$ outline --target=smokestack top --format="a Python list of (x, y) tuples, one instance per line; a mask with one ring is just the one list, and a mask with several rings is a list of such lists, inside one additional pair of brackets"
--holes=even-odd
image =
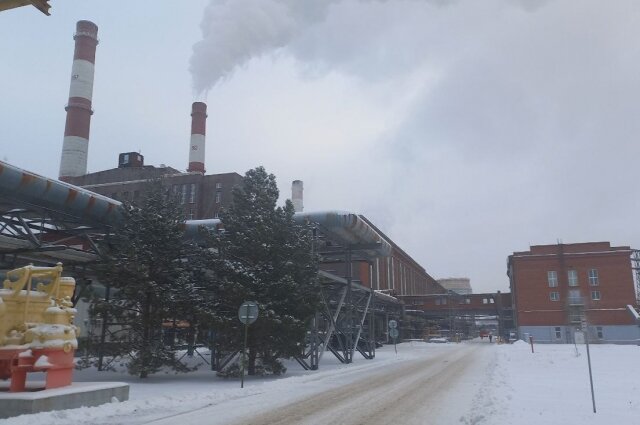
[(93, 33), (97, 34), (98, 28), (96, 24), (90, 21), (86, 20), (81, 20), (76, 22), (76, 31), (81, 32), (86, 32)]
[(76, 25), (76, 32), (74, 35), (74, 39), (78, 39), (76, 38), (82, 36), (88, 37), (94, 40), (96, 44), (98, 43), (97, 32), (98, 32), (98, 28), (96, 24), (90, 21), (84, 20), (79, 20)]
[(192, 105), (192, 114), (197, 113), (201, 113), (206, 114), (207, 105), (203, 102), (194, 102)]

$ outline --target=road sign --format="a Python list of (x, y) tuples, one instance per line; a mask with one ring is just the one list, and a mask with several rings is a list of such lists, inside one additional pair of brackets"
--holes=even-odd
[(238, 311), (238, 315), (239, 319), (244, 325), (244, 344), (242, 353), (241, 372), (241, 389), (244, 385), (244, 375), (245, 355), (247, 343), (248, 326), (257, 320), (259, 311), (257, 303), (252, 301), (245, 301), (240, 307)]
[(239, 319), (243, 324), (247, 325), (251, 324), (257, 320), (258, 316), (258, 307), (257, 303), (250, 301), (245, 301), (240, 307), (238, 311), (238, 315)]
[(395, 320), (390, 320), (388, 323), (388, 327), (391, 329), (396, 329), (397, 327), (397, 321)]
[(394, 328), (391, 328), (389, 331), (389, 336), (395, 340), (399, 336), (399, 332), (398, 329)]

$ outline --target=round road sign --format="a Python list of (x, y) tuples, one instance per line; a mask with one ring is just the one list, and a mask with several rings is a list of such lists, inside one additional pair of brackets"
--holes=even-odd
[(399, 336), (399, 332), (397, 328), (392, 328), (391, 330), (390, 328), (389, 334), (391, 338), (395, 339)]
[(250, 301), (245, 301), (240, 307), (238, 311), (238, 315), (239, 319), (242, 323), (247, 325), (251, 324), (257, 320), (258, 316), (258, 306), (256, 302)]
[(388, 323), (388, 327), (391, 329), (393, 329), (397, 328), (397, 321), (395, 320), (390, 320)]

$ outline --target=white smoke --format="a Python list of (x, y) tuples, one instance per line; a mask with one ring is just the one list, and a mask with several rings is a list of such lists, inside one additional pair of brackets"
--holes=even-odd
[(287, 45), (304, 30), (315, 23), (323, 21), (331, 4), (338, 0), (212, 0), (205, 10), (201, 26), (203, 39), (194, 45), (190, 68), (193, 78), (194, 91), (198, 94), (205, 93), (220, 80), (230, 75), (236, 68), (245, 64), (251, 59), (273, 51)]
[[(237, 68), (247, 64), (250, 60), (289, 46), (317, 24), (324, 22), (331, 7), (335, 4), (350, 1), (364, 4), (397, 1), (429, 3), (434, 6), (448, 6), (459, 0), (211, 0), (205, 10), (201, 26), (203, 38), (194, 45), (190, 65), (195, 95), (203, 96), (222, 79), (231, 75)], [(550, 0), (518, 0), (512, 4), (529, 9), (537, 9), (536, 3), (545, 4)], [(503, 0), (508, 3), (514, 0)]]

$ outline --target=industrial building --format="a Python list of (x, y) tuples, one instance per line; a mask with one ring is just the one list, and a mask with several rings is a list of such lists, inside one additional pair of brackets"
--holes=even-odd
[[(117, 168), (87, 173), (92, 109), (93, 78), (98, 41), (96, 25), (88, 21), (78, 21), (74, 37), (75, 44), (66, 121), (58, 183), (5, 164), (5, 179), (0, 182), (0, 194), (9, 208), (19, 206), (21, 218), (8, 214), (2, 218), (12, 227), (3, 242), (20, 250), (6, 251), (3, 256), (6, 264), (16, 265), (27, 258), (43, 263), (67, 259), (64, 266), (85, 283), (92, 281), (92, 264), (100, 260), (95, 242), (112, 230), (118, 220), (122, 202), (135, 204), (143, 199), (150, 182), (159, 180), (175, 193), (183, 207), (187, 238), (200, 225), (217, 226), (219, 213), (231, 202), (231, 190), (243, 180), (238, 173), (206, 174), (205, 160), (207, 105), (201, 102), (192, 103), (188, 167), (184, 172), (166, 165), (146, 165), (141, 152), (123, 152), (118, 154)], [(400, 322), (401, 338), (422, 338), (425, 322), (422, 312), (408, 313), (400, 297), (407, 295), (423, 295), (446, 292), (422, 267), (363, 216), (343, 211), (303, 212), (303, 181), (295, 180), (292, 185), (292, 199), (296, 212), (296, 220), (314, 227), (314, 247), (322, 259), (320, 278), (325, 306), (314, 321), (304, 352), (297, 360), (306, 368), (316, 368), (320, 357), (327, 350), (347, 364), (357, 350), (366, 358), (374, 358), (376, 343), (389, 341), (387, 323), (391, 318)], [(68, 223), (61, 220), (69, 217), (74, 221), (73, 235), (67, 235)], [(103, 340), (109, 329), (108, 317), (101, 321)], [(46, 216), (49, 224), (32, 231)], [(72, 241), (73, 247), (64, 245)]]
[[(87, 174), (87, 159), (89, 151), (91, 108), (94, 68), (97, 43), (97, 26), (89, 21), (78, 21), (74, 37), (75, 45), (66, 122), (59, 179), (118, 201), (135, 203), (142, 199), (149, 182), (159, 179), (174, 192), (183, 206), (185, 220), (217, 219), (221, 210), (228, 206), (231, 200), (231, 189), (243, 180), (239, 173), (231, 173), (206, 175), (205, 162), (207, 105), (202, 102), (194, 102), (191, 111), (191, 132), (189, 148), (189, 161), (186, 173), (165, 165), (156, 166), (145, 165), (143, 154), (136, 152), (119, 153), (117, 168)], [(356, 218), (362, 227), (369, 227), (392, 247), (389, 256), (360, 258), (354, 257), (347, 262), (341, 257), (327, 255), (323, 267), (325, 272), (340, 276), (349, 276), (356, 284), (391, 295), (421, 295), (446, 292), (422, 267), (362, 215)], [(303, 181), (297, 180), (292, 183), (292, 199), (296, 212), (303, 213)], [(339, 216), (350, 213), (337, 212)]]
[(465, 295), (473, 293), (469, 278), (463, 277), (452, 277), (450, 278), (442, 278), (437, 280), (438, 283), (446, 289), (454, 292), (461, 295)]
[(589, 335), (589, 340), (595, 342), (622, 343), (636, 343), (640, 338), (640, 330), (627, 306), (637, 306), (637, 289), (633, 277), (638, 271), (638, 252), (627, 246), (613, 246), (608, 242), (581, 243), (531, 246), (529, 251), (515, 252), (508, 257), (508, 274), (515, 312), (515, 319), (520, 338), (531, 335), (537, 342), (574, 343), (574, 332), (587, 328)]

